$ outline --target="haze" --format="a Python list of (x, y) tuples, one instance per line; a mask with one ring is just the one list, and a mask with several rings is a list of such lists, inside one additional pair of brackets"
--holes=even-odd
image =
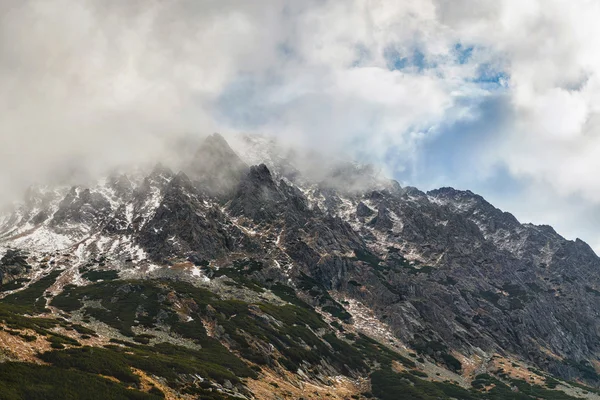
[(471, 1), (428, 0), (399, 2), (383, 1), (129, 1), (3, 0), (0, 4), (0, 194), (3, 201), (15, 199), (31, 183), (56, 181), (71, 175), (92, 176), (117, 165), (152, 161), (172, 156), (180, 137), (199, 137), (215, 131), (230, 135), (240, 132), (267, 134), (296, 145), (309, 145), (334, 154), (347, 153), (359, 160), (373, 163), (404, 184), (428, 189), (444, 185), (476, 191), (498, 206), (515, 214), (522, 222), (548, 223), (569, 238), (581, 237), (600, 249), (600, 182), (595, 175), (600, 163), (599, 111), (600, 107), (600, 4), (592, 1)]

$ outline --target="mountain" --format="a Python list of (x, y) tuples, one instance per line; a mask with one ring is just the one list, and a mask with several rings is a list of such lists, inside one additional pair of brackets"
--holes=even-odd
[(472, 192), (443, 188), (426, 193), (382, 177), (374, 168), (295, 149), (290, 151), (264, 136), (247, 136), (229, 143), (217, 133), (206, 138), (180, 172), (159, 164), (148, 172), (114, 173), (89, 186), (31, 188), (13, 210), (0, 217), (0, 363), (0, 398), (212, 398), (283, 399), (288, 398), (473, 399), (600, 398), (600, 317), (600, 260), (585, 242), (565, 240), (550, 227), (524, 224)]

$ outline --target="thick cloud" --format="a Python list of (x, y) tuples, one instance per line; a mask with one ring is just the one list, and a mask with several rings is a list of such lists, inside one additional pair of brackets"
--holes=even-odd
[[(418, 186), (450, 183), (477, 188), (500, 171), (516, 182), (525, 182), (556, 202), (544, 204), (548, 217), (567, 212), (572, 197), (592, 211), (600, 200), (600, 181), (594, 175), (600, 165), (600, 75), (600, 6), (596, 1), (530, 0), (515, 1), (417, 0), (396, 2), (379, 0), (233, 1), (4, 0), (0, 4), (0, 183), (3, 193), (16, 193), (30, 183), (76, 170), (92, 174), (112, 165), (160, 158), (178, 135), (241, 131), (265, 133), (332, 151), (343, 151), (383, 165), (388, 172)], [(502, 205), (514, 205), (519, 218), (543, 218), (523, 202), (496, 195)], [(437, 169), (423, 168), (423, 161), (432, 159), (432, 148), (442, 161)], [(572, 222), (562, 225), (573, 235), (579, 232)], [(528, 204), (535, 204), (537, 198), (527, 195)]]
[[(2, 187), (16, 187), (72, 162), (93, 170), (132, 159), (151, 158), (160, 152), (164, 139), (183, 132), (258, 131), (310, 143), (318, 140), (322, 149), (361, 148), (368, 158), (383, 159), (390, 147), (409, 155), (415, 141), (439, 121), (453, 117), (454, 90), (463, 90), (461, 77), (454, 66), (425, 69), (414, 60), (434, 51), (433, 57), (452, 58), (445, 39), (439, 39), (436, 31), (427, 38), (419, 34), (423, 27), (436, 30), (436, 8), (419, 3), (391, 6), (386, 2), (261, 1), (253, 2), (213, 1), (91, 1), (43, 0), (35, 1), (4, 1), (0, 13), (0, 109), (4, 118), (0, 121), (3, 143), (0, 159)], [(404, 62), (402, 69), (389, 68)]]

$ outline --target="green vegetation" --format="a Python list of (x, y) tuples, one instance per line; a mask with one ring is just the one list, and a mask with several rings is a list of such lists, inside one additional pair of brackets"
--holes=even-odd
[(483, 291), (479, 292), (479, 296), (484, 299), (493, 304), (499, 307), (498, 303), (502, 297), (503, 296), (495, 292), (489, 291), (485, 290), (487, 291)]
[[(523, 309), (527, 303), (528, 303), (532, 300), (525, 289), (519, 285), (510, 283), (507, 283), (502, 286), (501, 290), (507, 293), (509, 295), (505, 297), (502, 293), (490, 291), (482, 291), (478, 293), (478, 296), (486, 300), (501, 309), (518, 310)], [(508, 306), (505, 306), (499, 302), (504, 299), (508, 302)], [(535, 284), (527, 284), (531, 288), (536, 288), (542, 290)]]
[(458, 282), (457, 280), (452, 277), (445, 277), (447, 278), (443, 281), (440, 281), (441, 284), (447, 286), (453, 286), (457, 284)]
[(44, 312), (45, 308), (46, 300), (43, 296), (44, 292), (53, 284), (62, 271), (52, 271), (52, 272), (30, 285), (26, 289), (13, 293), (1, 300), (4, 305), (10, 307), (13, 311), (24, 314), (38, 314)]
[(339, 361), (344, 365), (349, 367), (354, 370), (366, 370), (367, 366), (362, 358), (364, 358), (362, 354), (356, 350), (355, 346), (352, 346), (345, 341), (338, 338), (333, 334), (329, 333), (323, 337), (331, 346), (336, 353)]
[[(240, 311), (240, 307), (248, 308), (246, 303), (231, 301), (221, 301), (210, 292), (182, 282), (173, 282), (168, 286), (159, 282), (147, 281), (107, 281), (84, 287), (69, 287), (52, 301), (52, 305), (71, 312), (83, 306), (82, 299), (99, 301), (104, 308), (85, 307), (84, 312), (88, 315), (108, 324), (138, 342), (148, 344), (152, 335), (135, 335), (131, 328), (136, 325), (151, 328), (162, 322), (167, 323), (175, 333), (194, 340), (202, 346), (202, 351), (194, 356), (194, 364), (186, 369), (180, 365), (179, 370), (191, 371), (194, 369), (206, 372), (207, 376), (222, 377), (233, 381), (237, 380), (236, 376), (254, 376), (254, 372), (216, 340), (207, 336), (205, 329), (201, 322), (202, 315), (196, 313), (192, 322), (181, 322), (178, 316), (172, 309), (172, 304), (168, 299), (168, 293), (180, 293), (183, 301), (193, 302), (195, 308), (200, 305), (205, 315), (207, 306), (211, 304), (230, 316)], [(167, 346), (163, 344), (159, 347), (165, 352), (176, 353), (181, 357), (192, 354), (193, 350)], [(176, 361), (153, 357), (157, 367), (161, 360), (173, 366)], [(158, 349), (159, 345), (145, 349)], [(160, 372), (168, 371), (173, 368), (166, 368)], [(227, 372), (230, 368), (233, 372)]]
[(502, 290), (508, 293), (509, 297), (509, 308), (512, 310), (519, 309), (523, 309), (526, 303), (531, 301), (530, 297), (525, 289), (519, 285), (511, 283), (507, 283), (503, 285)]
[(546, 378), (545, 376), (545, 383), (548, 388), (553, 389), (557, 387), (560, 383), (559, 381), (551, 377), (547, 376)]
[[(380, 281), (391, 293), (402, 296), (401, 292), (389, 282), (388, 276), (391, 272), (412, 275), (429, 275), (437, 270), (431, 266), (421, 265), (417, 262), (412, 262), (408, 260), (401, 254), (399, 250), (389, 246), (388, 251), (388, 258), (384, 261), (371, 253), (359, 250), (354, 251), (355, 255), (351, 260), (365, 262), (373, 268), (373, 272), (376, 274)], [(349, 284), (353, 284), (351, 281)]]
[(397, 249), (393, 249), (395, 250), (389, 252), (390, 256), (386, 264), (388, 265), (383, 267), (383, 270), (399, 272), (405, 272), (411, 275), (424, 274), (428, 275), (434, 272), (437, 269), (431, 266), (422, 265), (417, 261), (410, 261), (406, 259), (403, 255), (401, 255)]
[(415, 376), (424, 378), (428, 378), (428, 377), (427, 373), (417, 370), (412, 370), (408, 372)]
[(288, 302), (294, 305), (304, 308), (310, 308), (310, 305), (298, 298), (296, 293), (294, 289), (288, 286), (278, 283), (270, 288), (273, 293), (283, 300)]
[(27, 363), (8, 362), (0, 364), (0, 400), (35, 400), (58, 399), (105, 400), (157, 400), (164, 397), (127, 388), (123, 385), (95, 375), (75, 370), (58, 368), (53, 366), (43, 366)]
[(218, 270), (212, 269), (207, 266), (204, 268), (204, 272), (210, 276), (217, 277), (226, 276), (234, 281), (236, 286), (247, 288), (258, 293), (264, 292), (264, 289), (258, 281), (249, 277), (254, 273), (260, 271), (264, 268), (263, 263), (252, 259), (245, 259), (243, 260), (238, 260), (234, 261), (232, 266), (230, 267), (219, 268)]
[(74, 348), (62, 351), (54, 351), (43, 353), (40, 357), (43, 361), (65, 369), (72, 368), (91, 373), (114, 377), (125, 383), (136, 384), (140, 382), (139, 377), (132, 372), (124, 357), (111, 350), (100, 348), (94, 348), (86, 346), (81, 348)]
[(358, 249), (354, 251), (354, 256), (353, 260), (365, 262), (367, 264), (375, 268), (383, 261), (373, 254), (372, 253), (360, 250), (359, 251)]
[(538, 385), (532, 385), (523, 380), (515, 379), (507, 379), (502, 381), (488, 374), (481, 374), (476, 376), (472, 384), (473, 388), (481, 390), (485, 387), (492, 388), (487, 392), (483, 392), (479, 398), (483, 398), (493, 400), (503, 400), (507, 399), (524, 400), (538, 399), (553, 400), (573, 400), (577, 398), (568, 395), (561, 391), (548, 389)]
[(137, 335), (133, 338), (135, 342), (143, 344), (149, 344), (151, 339), (155, 338), (155, 336), (154, 335), (146, 334), (140, 334), (142, 335)]
[(255, 373), (237, 358), (221, 359), (209, 350), (195, 350), (165, 343), (161, 343), (154, 346), (146, 346), (130, 344), (126, 347), (112, 345), (108, 345), (104, 348), (86, 347), (46, 352), (39, 357), (43, 360), (61, 368), (72, 368), (91, 373), (114, 377), (127, 384), (139, 384), (139, 377), (131, 372), (131, 367), (165, 378), (172, 386), (180, 389), (188, 384), (184, 376), (198, 374), (221, 383), (228, 380), (234, 383), (239, 382), (239, 378), (248, 377), (256, 377)]
[(455, 315), (455, 320), (460, 324), (467, 329), (471, 329), (472, 327), (472, 325), (466, 320), (459, 315), (457, 315), (456, 317)]
[(95, 336), (97, 337), (98, 335), (91, 329), (90, 329), (78, 324), (72, 324), (72, 328), (77, 332), (80, 334), (84, 335)]
[(596, 388), (594, 388), (580, 384), (580, 383), (572, 381), (567, 381), (569, 382), (564, 382), (571, 386), (573, 386), (581, 389), (587, 392), (590, 392), (595, 394), (600, 395), (600, 389)]
[[(141, 383), (132, 368), (163, 378), (168, 385), (181, 392), (205, 399), (224, 399), (228, 396), (216, 392), (212, 382), (240, 384), (243, 378), (255, 378), (261, 366), (282, 367), (294, 372), (301, 368), (307, 373), (326, 362), (344, 374), (371, 373), (373, 395), (383, 400), (397, 399), (400, 392), (403, 399), (490, 399), (531, 399), (570, 400), (574, 398), (552, 389), (557, 387), (558, 381), (547, 376), (545, 386), (531, 385), (524, 381), (511, 379), (506, 375), (478, 375), (473, 382), (473, 389), (464, 389), (453, 383), (429, 381), (425, 373), (416, 369), (415, 362), (398, 354), (384, 345), (364, 335), (344, 332), (338, 321), (328, 325), (310, 305), (300, 299), (293, 288), (279, 283), (269, 288), (288, 304), (281, 306), (268, 303), (249, 304), (238, 300), (225, 300), (210, 291), (179, 281), (126, 281), (105, 279), (85, 287), (69, 286), (50, 303), (67, 312), (78, 310), (115, 328), (130, 338), (126, 341), (114, 339), (104, 348), (83, 346), (76, 340), (53, 331), (54, 327), (61, 326), (87, 337), (96, 336), (95, 331), (79, 324), (73, 324), (62, 318), (54, 320), (28, 317), (19, 314), (24, 308), (34, 310), (45, 290), (57, 278), (49, 275), (42, 283), (37, 282), (5, 302), (0, 300), (0, 321), (4, 322), (8, 333), (32, 341), (38, 338), (23, 331), (30, 328), (51, 343), (53, 349), (38, 356), (50, 365), (41, 367), (28, 364), (0, 363), (0, 399), (29, 399), (56, 398), (157, 399), (165, 397), (156, 387), (146, 394), (133, 389)], [(463, 367), (443, 343), (416, 335), (411, 344), (418, 354), (427, 355), (455, 372)], [(327, 290), (310, 277), (302, 276), (300, 289), (315, 297), (324, 310), (333, 314), (346, 311), (328, 295)], [(197, 343), (198, 349), (157, 342), (152, 334), (134, 335), (134, 326), (153, 329), (169, 327), (172, 333)], [(590, 363), (567, 360), (568, 364), (576, 368), (589, 380), (599, 379)], [(258, 272), (262, 264), (249, 262), (235, 265), (240, 274)], [(203, 321), (216, 326), (221, 340), (226, 340), (231, 351), (207, 333)], [(517, 287), (505, 287), (510, 296), (526, 301)], [(393, 372), (391, 367), (395, 361), (410, 370), (402, 373)], [(267, 345), (275, 347), (276, 352), (264, 352)], [(120, 383), (112, 382), (98, 375), (116, 378)], [(192, 377), (198, 375), (207, 378), (201, 383)], [(456, 320), (467, 328), (469, 322)], [(24, 375), (14, 376), (16, 370)], [(86, 393), (80, 393), (84, 384)]]
[(400, 398), (404, 400), (428, 400), (449, 399), (474, 400), (480, 398), (475, 394), (468, 390), (464, 389), (457, 385), (449, 383), (431, 382), (417, 377), (410, 373), (396, 373), (388, 369), (383, 369), (375, 371), (371, 375), (372, 393), (378, 398), (382, 400), (396, 400)]
[(52, 332), (48, 332), (49, 335), (47, 339), (48, 342), (51, 343), (51, 347), (57, 349), (61, 349), (65, 348), (65, 345), (76, 346), (82, 346), (78, 341), (67, 336)]
[(600, 296), (600, 291), (597, 290), (589, 286), (585, 286), (585, 291), (589, 293), (591, 293), (597, 296)]
[(1, 285), (0, 286), (0, 291), (4, 291), (2, 292), (9, 291), (19, 289), (23, 287), (26, 283), (30, 281), (29, 279), (25, 278), (18, 278), (8, 283)]
[(386, 367), (391, 367), (392, 361), (396, 361), (408, 368), (416, 368), (416, 364), (411, 360), (398, 354), (380, 343), (362, 334), (359, 334), (359, 338), (354, 342), (354, 346), (361, 352), (364, 357), (372, 363), (375, 362)]
[(536, 293), (540, 293), (544, 291), (542, 289), (538, 284), (531, 282), (526, 283), (526, 284), (530, 289)]
[(15, 312), (13, 306), (3, 304), (0, 300), (0, 321), (4, 323), (8, 330), (16, 330), (15, 333), (19, 335), (21, 330), (29, 329), (34, 331), (38, 334), (43, 336), (50, 335), (54, 335), (54, 333), (48, 330), (59, 325), (59, 321), (53, 319), (37, 318), (26, 317)]
[(137, 281), (104, 281), (89, 286), (79, 287), (69, 286), (64, 288), (63, 292), (51, 301), (52, 305), (65, 311), (70, 312), (83, 308), (82, 300), (95, 300), (100, 302), (102, 308), (88, 307), (84, 308), (85, 314), (104, 322), (120, 331), (127, 336), (133, 336), (132, 326), (152, 327), (157, 322), (156, 318), (159, 312), (164, 306), (159, 297), (164, 291), (151, 282)]
[(551, 390), (538, 385), (532, 385), (522, 380), (512, 379), (502, 381), (488, 374), (483, 374), (476, 376), (472, 383), (472, 389), (468, 390), (450, 382), (433, 382), (421, 379), (422, 374), (414, 371), (399, 373), (394, 372), (389, 369), (382, 369), (371, 373), (372, 393), (382, 400), (399, 399), (398, 394), (402, 394), (402, 399), (411, 400), (447, 400), (451, 399), (472, 400), (480, 399), (493, 400), (532, 400), (536, 399), (555, 400), (572, 400), (577, 399), (561, 391)]
[(89, 280), (93, 282), (108, 280), (118, 279), (119, 276), (118, 271), (110, 270), (92, 270), (82, 274), (82, 277)]
[[(303, 364), (319, 365), (323, 358), (346, 374), (351, 370), (366, 370), (366, 366), (361, 360), (360, 353), (332, 335), (323, 340), (316, 331), (330, 329), (317, 312), (298, 298), (292, 288), (281, 285), (272, 286), (275, 292), (292, 304), (277, 306), (267, 303), (252, 305), (236, 300), (222, 300), (211, 292), (184, 282), (132, 281), (107, 281), (84, 287), (69, 287), (52, 301), (52, 305), (67, 311), (83, 308), (85, 314), (118, 329), (125, 335), (147, 345), (150, 337), (134, 334), (131, 328), (137, 325), (152, 329), (160, 324), (170, 326), (172, 332), (193, 340), (203, 348), (199, 359), (204, 363), (213, 363), (237, 368), (236, 376), (252, 376), (254, 372), (218, 342), (207, 335), (202, 320), (213, 320), (221, 327), (231, 340), (231, 347), (245, 358), (259, 365), (276, 362), (252, 343), (257, 340), (274, 346), (284, 357), (288, 369), (295, 371)], [(174, 303), (187, 305), (189, 309), (189, 320), (185, 322), (173, 309)], [(84, 306), (86, 300), (96, 300), (103, 308)], [(257, 264), (247, 264), (252, 268), (257, 268)]]
[(33, 335), (22, 334), (18, 335), (21, 336), (25, 341), (29, 342), (33, 342), (37, 340), (37, 336)]

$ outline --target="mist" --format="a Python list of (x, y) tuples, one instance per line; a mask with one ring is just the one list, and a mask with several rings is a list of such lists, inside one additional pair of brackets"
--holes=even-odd
[[(449, 185), (481, 192), (525, 221), (552, 223), (572, 237), (580, 235), (579, 220), (567, 209), (573, 196), (593, 210), (600, 204), (600, 183), (590, 171), (597, 170), (600, 138), (597, 133), (600, 59), (597, 53), (599, 7), (592, 2), (574, 3), (558, 0), (479, 2), (432, 0), (409, 2), (318, 0), (295, 2), (282, 0), (236, 1), (191, 1), (3, 0), (0, 7), (0, 203), (16, 199), (33, 183), (86, 182), (116, 167), (178, 161), (181, 143), (191, 143), (217, 131), (228, 137), (241, 133), (266, 134), (289, 146), (313, 148), (329, 155), (370, 163), (387, 176), (424, 189)], [(544, 201), (515, 191), (508, 197), (499, 180), (509, 180), (508, 187), (531, 184), (557, 200), (541, 215), (535, 204)]]
[[(413, 105), (387, 122), (390, 106), (408, 105), (405, 93), (408, 88), (436, 93), (435, 83), (427, 76), (415, 76), (402, 82), (390, 75), (387, 79), (378, 69), (366, 68), (364, 72), (346, 70), (346, 64), (355, 56), (354, 45), (342, 38), (348, 34), (348, 27), (338, 24), (355, 12), (338, 2), (306, 2), (300, 5), (282, 1), (260, 1), (249, 4), (230, 1), (129, 1), (9, 1), (0, 5), (0, 128), (2, 143), (0, 150), (0, 201), (14, 200), (32, 183), (83, 182), (119, 166), (177, 159), (177, 142), (200, 138), (216, 131), (229, 135), (241, 132), (264, 133), (290, 145), (305, 146), (333, 153), (345, 151), (353, 157), (383, 155), (392, 135), (396, 144), (406, 144), (402, 151), (410, 151), (410, 143), (400, 131), (422, 116), (428, 122), (430, 114), (441, 115), (438, 106), (448, 102), (441, 99), (430, 112), (431, 104)], [(390, 125), (383, 134), (368, 134), (373, 113), (383, 113), (382, 123)], [(400, 91), (391, 96), (378, 94), (391, 77)], [(365, 91), (364, 83), (374, 88)]]
[(210, 115), (210, 102), (232, 72), (231, 60), (222, 57), (214, 36), (235, 35), (223, 20), (210, 15), (210, 8), (191, 11), (192, 3), (138, 2), (4, 1), (0, 7), (0, 99), (2, 143), (0, 150), (0, 183), (2, 200), (12, 199), (33, 183), (46, 183), (68, 179), (83, 180), (117, 166), (157, 161), (174, 157), (173, 151), (180, 138), (197, 135), (204, 136), (215, 130), (216, 126)]

